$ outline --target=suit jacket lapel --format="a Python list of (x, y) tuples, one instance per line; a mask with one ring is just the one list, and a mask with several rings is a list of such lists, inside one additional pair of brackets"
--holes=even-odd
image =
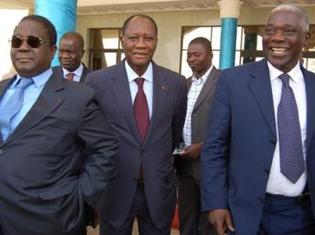
[(117, 104), (123, 111), (125, 119), (128, 124), (131, 131), (136, 138), (139, 143), (141, 143), (141, 140), (137, 130), (135, 119), (133, 113), (133, 108), (130, 90), (129, 83), (126, 71), (124, 65), (124, 61), (117, 66), (117, 71), (113, 73), (112, 82), (111, 87), (114, 99), (117, 101)]
[(162, 110), (164, 105), (167, 105), (167, 100), (166, 100), (168, 89), (167, 79), (160, 74), (160, 71), (157, 65), (153, 62), (152, 61), (153, 71), (153, 97), (152, 112), (149, 129), (147, 135), (145, 142), (147, 142), (151, 136), (154, 132), (155, 125), (158, 118), (159, 113), (164, 113), (160, 111)]
[(314, 123), (315, 115), (315, 108), (314, 104), (315, 98), (315, 78), (314, 74), (311, 73), (303, 68), (302, 67), (303, 77), (304, 75), (306, 93), (307, 113), (307, 128), (306, 145), (306, 149), (308, 149), (309, 145), (314, 134), (315, 128), (315, 121)]
[(210, 73), (205, 84), (204, 85), (197, 99), (193, 109), (196, 110), (202, 103), (207, 96), (209, 92), (213, 86), (218, 77), (218, 72), (213, 66), (213, 68)]
[(273, 99), (270, 80), (267, 64), (266, 60), (263, 60), (258, 63), (253, 66), (255, 66), (252, 70), (251, 76), (252, 76), (249, 80), (249, 88), (253, 96), (256, 100), (266, 121), (267, 125), (271, 130), (276, 139), (276, 131), (274, 111), (273, 103)]
[(12, 141), (19, 136), (30, 129), (44, 118), (50, 113), (54, 110), (64, 101), (64, 95), (57, 91), (65, 89), (64, 88), (63, 78), (57, 77), (53, 74), (49, 79), (43, 90), (34, 104), (30, 110), (23, 119), (13, 132), (8, 138), (4, 144), (8, 143)]
[(80, 82), (81, 83), (85, 83), (87, 74), (89, 73), (89, 71), (83, 63), (83, 69), (80, 79), (79, 83)]

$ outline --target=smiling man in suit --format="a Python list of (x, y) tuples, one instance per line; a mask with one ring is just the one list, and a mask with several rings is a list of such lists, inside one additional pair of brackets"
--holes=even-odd
[(187, 61), (193, 73), (192, 77), (188, 78), (186, 84), (189, 91), (187, 97), (187, 109), (183, 133), (183, 141), (184, 145), (183, 152), (176, 156), (175, 160), (175, 164), (179, 181), (178, 199), (179, 205), (180, 231), (181, 235), (198, 235), (200, 229), (201, 235), (212, 235), (216, 234), (214, 228), (208, 223), (207, 214), (201, 213), (200, 190), (200, 157), (203, 140), (206, 135), (208, 121), (208, 117), (212, 102), (217, 81), (220, 72), (212, 65), (212, 52), (211, 43), (207, 38), (199, 37), (194, 39), (189, 43), (187, 53)]
[[(1, 183), (0, 206), (0, 235), (82, 235), (85, 231), (85, 202), (94, 208), (99, 206), (103, 199), (106, 188), (113, 172), (113, 156), (117, 153), (118, 143), (117, 138), (107, 124), (102, 113), (96, 103), (93, 90), (78, 83), (71, 82), (57, 76), (52, 72), (51, 61), (56, 51), (56, 31), (51, 22), (42, 16), (32, 15), (23, 18), (16, 27), (11, 42), (11, 60), (18, 74), (14, 78), (0, 82), (0, 179)], [(79, 150), (83, 150), (87, 157), (79, 173), (73, 167), (73, 160)]]
[(308, 19), (304, 10), (293, 5), (284, 4), (277, 7), (270, 12), (263, 34), (263, 48), (265, 55), (265, 59), (222, 71), (219, 78), (209, 124), (210, 128), (204, 143), (201, 159), (202, 163), (202, 207), (204, 211), (209, 213), (209, 220), (216, 228), (219, 235), (229, 234), (244, 235), (315, 235), (315, 222), (314, 218), (315, 206), (315, 140), (314, 136), (315, 126), (315, 74), (305, 69), (301, 64), (302, 52), (310, 37)]
[(88, 68), (82, 62), (83, 57), (85, 52), (84, 47), (84, 40), (81, 34), (74, 32), (66, 32), (61, 38), (59, 43), (58, 54), (60, 65), (53, 68), (54, 71), (58, 73), (58, 76), (62, 76), (67, 79), (82, 83), (85, 83), (86, 77), (89, 72), (90, 72)]
[(123, 25), (123, 34), (121, 40), (126, 58), (118, 65), (90, 73), (87, 79), (88, 84), (96, 90), (98, 103), (103, 111), (107, 120), (119, 136), (120, 140), (119, 152), (116, 158), (117, 171), (109, 186), (110, 190), (103, 198), (104, 204), (100, 209), (100, 229), (102, 235), (131, 235), (134, 218), (137, 218), (140, 235), (169, 235), (176, 201), (176, 177), (173, 165), (172, 151), (179, 142), (184, 121), (186, 106), (186, 90), (184, 77), (174, 72), (155, 64), (152, 59), (157, 43), (157, 26), (153, 19), (145, 15), (135, 15), (128, 18)]

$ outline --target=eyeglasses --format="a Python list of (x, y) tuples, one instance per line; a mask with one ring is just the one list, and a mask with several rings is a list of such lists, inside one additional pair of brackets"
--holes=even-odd
[(26, 37), (22, 37), (17, 35), (13, 35), (10, 41), (11, 41), (11, 47), (14, 48), (18, 48), (22, 45), (24, 41), (26, 41), (28, 45), (32, 48), (37, 48), (41, 46), (44, 42), (48, 42), (50, 40), (45, 40), (37, 36), (31, 35), (30, 35)]

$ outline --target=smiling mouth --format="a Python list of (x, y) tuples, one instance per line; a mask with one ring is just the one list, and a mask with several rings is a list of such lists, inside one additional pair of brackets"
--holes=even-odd
[(278, 55), (282, 55), (286, 53), (288, 49), (284, 48), (278, 48), (272, 47), (271, 50), (273, 53), (273, 54)]

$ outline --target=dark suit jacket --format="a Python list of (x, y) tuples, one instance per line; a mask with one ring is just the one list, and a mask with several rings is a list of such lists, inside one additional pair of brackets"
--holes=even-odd
[[(117, 140), (109, 126), (105, 122), (104, 117), (95, 102), (93, 90), (78, 83), (68, 81), (53, 74), (48, 81), (36, 102), (18, 126), (5, 142), (0, 141), (0, 180), (1, 184), (0, 205), (1, 231), (6, 234), (41, 235), (77, 235), (83, 226), (84, 201), (96, 208), (104, 196), (104, 190), (113, 171), (113, 156), (117, 151)], [(71, 164), (75, 153), (84, 146), (88, 155), (85, 163), (84, 170), (80, 175), (74, 173)], [(0, 97), (3, 93), (13, 79), (0, 82)]]
[(100, 209), (102, 218), (115, 226), (120, 226), (126, 219), (134, 198), (136, 192), (141, 162), (143, 167), (145, 194), (152, 219), (157, 227), (163, 227), (170, 223), (176, 202), (176, 177), (172, 162), (172, 152), (174, 148), (179, 142), (181, 132), (185, 116), (186, 104), (186, 96), (185, 79), (181, 75), (159, 66), (153, 63), (153, 107), (150, 125), (145, 143), (143, 144), (138, 134), (133, 112), (131, 97), (124, 61), (117, 65), (106, 69), (93, 72), (88, 75), (87, 83), (96, 90), (97, 98), (99, 104), (105, 115), (106, 121), (109, 122), (119, 136), (120, 140), (119, 154), (116, 157), (117, 170), (109, 185), (110, 189), (104, 197), (104, 206)]
[[(87, 205), (86, 206), (86, 213), (85, 211), (86, 217), (86, 225), (89, 226), (89, 225), (93, 227), (94, 229), (98, 224), (98, 218), (97, 214), (92, 208)], [(87, 156), (82, 150), (78, 150), (78, 151), (75, 158), (74, 156), (73, 167), (73, 171), (78, 172), (79, 172), (85, 169), (82, 168), (82, 164)], [(89, 72), (91, 72), (83, 63), (83, 69), (80, 80), (79, 81), (80, 83), (85, 84), (86, 82), (86, 77)], [(62, 66), (56, 66), (52, 68), (57, 77), (64, 77)]]
[[(261, 221), (264, 203), (264, 197), (270, 169), (277, 140), (272, 94), (269, 73), (266, 60), (261, 61), (222, 71), (218, 83), (210, 121), (210, 126), (202, 154), (202, 211), (207, 211), (218, 208), (229, 208), (232, 214), (234, 224), (238, 235), (252, 235), (257, 233)], [(311, 193), (312, 204), (315, 205), (315, 142), (314, 137), (315, 121), (315, 75), (302, 67), (305, 82), (307, 105), (307, 126), (306, 149), (308, 185)]]
[[(215, 67), (213, 67), (195, 103), (192, 113), (191, 117), (192, 137), (192, 143), (194, 144), (202, 142), (206, 136), (208, 123), (208, 118), (213, 99), (218, 77), (220, 73)], [(185, 159), (176, 156), (175, 163), (178, 174), (187, 175), (192, 175), (197, 182), (200, 182), (200, 159), (193, 160)], [(192, 83), (192, 76), (186, 80), (187, 90), (191, 89), (190, 88)]]
[[(84, 84), (86, 82), (86, 78), (88, 73), (91, 72), (83, 63), (82, 66), (83, 64), (83, 69), (81, 77), (79, 81), (79, 82)], [(64, 77), (63, 70), (62, 71), (62, 66), (55, 66), (54, 68), (53, 66), (53, 71), (55, 72), (57, 76), (62, 77)]]

